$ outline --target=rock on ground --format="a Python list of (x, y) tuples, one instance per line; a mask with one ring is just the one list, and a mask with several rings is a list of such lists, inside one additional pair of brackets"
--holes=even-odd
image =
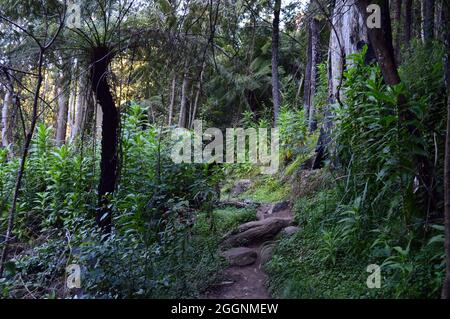
[(295, 226), (289, 226), (285, 228), (279, 233), (283, 236), (287, 236), (288, 237), (293, 235), (299, 231), (299, 227)]
[(274, 204), (270, 211), (270, 214), (274, 214), (281, 211), (286, 209), (289, 208), (289, 201), (281, 201), (279, 202)]
[(268, 262), (272, 258), (274, 247), (275, 249), (276, 243), (275, 241), (267, 241), (261, 246), (260, 253), (261, 264), (264, 264)]
[(290, 225), (292, 221), (291, 219), (281, 218), (269, 218), (262, 220), (258, 221), (254, 221), (243, 224), (238, 227), (237, 231), (226, 235), (222, 243), (226, 247), (236, 247), (242, 244), (248, 245), (253, 243), (262, 242), (274, 238), (278, 234), (280, 230)]
[(224, 256), (231, 266), (245, 266), (253, 264), (256, 261), (257, 257), (257, 252), (254, 250), (250, 248), (244, 247), (235, 247), (237, 248), (232, 248), (222, 253), (223, 257)]
[(251, 180), (247, 179), (243, 179), (237, 181), (231, 190), (230, 193), (232, 196), (237, 196), (243, 193), (249, 189), (252, 185), (253, 184)]

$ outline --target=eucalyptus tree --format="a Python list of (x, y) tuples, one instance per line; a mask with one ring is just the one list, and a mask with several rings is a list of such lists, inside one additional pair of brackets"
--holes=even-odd
[(434, 30), (435, 8), (435, 0), (421, 0), (422, 2), (422, 38), (424, 42), (429, 42), (434, 36)]
[(276, 126), (276, 122), (277, 124), (279, 109), (280, 111), (281, 99), (280, 86), (278, 69), (279, 57), (279, 30), (280, 18), (281, 4), (281, 0), (275, 0), (273, 9), (274, 13), (272, 33), (272, 56), (271, 60), (272, 68), (272, 96), (273, 102), (274, 122)]
[(69, 60), (61, 55), (60, 56), (57, 62), (57, 70), (55, 73), (56, 95), (57, 99), (57, 113), (55, 127), (56, 128), (55, 135), (55, 139), (56, 145), (60, 146), (65, 143), (66, 139), (67, 126), (69, 107), (69, 99), (70, 73)]
[(315, 114), (315, 110), (313, 98), (316, 92), (318, 67), (320, 55), (319, 49), (320, 31), (320, 23), (317, 16), (320, 11), (315, 6), (316, 2), (314, 0), (309, 7), (309, 13), (307, 25), (308, 25), (308, 41), (306, 57), (307, 57), (305, 75), (304, 98), (304, 103), (305, 117), (307, 121), (308, 128), (310, 131), (314, 131), (316, 127)]

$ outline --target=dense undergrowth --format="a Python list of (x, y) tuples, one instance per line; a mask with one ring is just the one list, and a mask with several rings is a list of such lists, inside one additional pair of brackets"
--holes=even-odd
[[(74, 294), (65, 289), (66, 274), (65, 269), (68, 264), (79, 264), (82, 268), (82, 290), (74, 293), (83, 298), (196, 297), (216, 278), (216, 273), (222, 262), (216, 253), (218, 237), (243, 220), (247, 221), (255, 214), (251, 211), (234, 212), (232, 208), (215, 211), (212, 203), (217, 197), (216, 186), (218, 177), (222, 175), (220, 168), (215, 170), (208, 165), (175, 165), (167, 155), (170, 142), (158, 128), (148, 125), (144, 109), (135, 104), (130, 104), (122, 122), (121, 165), (121, 179), (111, 203), (114, 214), (114, 233), (107, 239), (95, 230), (94, 219), (97, 204), (96, 189), (98, 174), (95, 167), (99, 159), (96, 145), (89, 144), (54, 147), (52, 130), (43, 125), (38, 128), (26, 169), (25, 182), (20, 195), (10, 259), (6, 266), (6, 275), (0, 284), (1, 296), (30, 298), (47, 297), (69, 297)], [(9, 198), (17, 168), (17, 159), (8, 160), (4, 152), (0, 167), (1, 229), (5, 229)]]
[[(281, 240), (273, 258), (267, 265), (272, 293), (279, 298), (438, 298), (445, 271), (443, 246), (444, 236), (442, 216), (442, 186), (443, 151), (445, 127), (445, 92), (443, 84), (442, 48), (437, 44), (432, 50), (416, 43), (408, 53), (400, 70), (405, 86), (391, 87), (384, 84), (378, 66), (364, 64), (363, 53), (353, 55), (353, 66), (346, 71), (344, 83), (345, 99), (344, 105), (335, 107), (338, 118), (333, 138), (337, 146), (335, 158), (322, 169), (331, 173), (327, 183), (318, 188), (311, 194), (296, 199), (294, 207), (295, 217), (302, 230), (294, 236)], [(430, 166), (431, 186), (427, 188), (416, 174), (414, 159), (424, 157)], [(381, 288), (369, 289), (365, 282), (370, 274), (366, 269), (371, 263), (381, 266)], [(401, 121), (397, 100), (398, 94), (406, 94), (409, 106), (415, 115), (409, 123)], [(414, 135), (408, 129), (408, 125), (414, 126), (417, 131)]]

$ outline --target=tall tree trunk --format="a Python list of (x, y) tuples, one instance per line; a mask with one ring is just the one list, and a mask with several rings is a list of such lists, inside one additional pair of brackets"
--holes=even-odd
[[(384, 78), (387, 84), (393, 85), (400, 83), (400, 79), (395, 61), (394, 50), (392, 42), (392, 34), (389, 11), (389, 0), (380, 0), (376, 2), (380, 5), (381, 11), (381, 28), (368, 28), (368, 32), (369, 38), (378, 60)], [(366, 9), (371, 2), (367, 0), (358, 0), (357, 4), (360, 11), (367, 19), (368, 15)]]
[(194, 96), (195, 88), (193, 84), (192, 83), (190, 90), (190, 92), (188, 102), (188, 106), (189, 106), (186, 111), (187, 115), (187, 119), (186, 126), (188, 128), (190, 128), (191, 123), (192, 119), (192, 111), (193, 105), (192, 101), (194, 100)]
[(108, 48), (102, 47), (98, 47), (93, 50), (91, 58), (91, 84), (97, 100), (101, 107), (103, 115), (102, 122), (102, 131), (100, 173), (100, 179), (98, 189), (98, 193), (99, 207), (96, 218), (97, 223), (104, 233), (110, 234), (112, 226), (112, 212), (109, 207), (107, 194), (112, 194), (115, 189), (117, 178), (117, 174), (118, 156), (117, 151), (119, 118), (118, 111), (115, 105), (106, 76), (111, 58), (111, 53)]
[(75, 110), (74, 123), (72, 128), (70, 137), (71, 141), (75, 140), (82, 132), (84, 124), (86, 112), (87, 104), (87, 98), (90, 92), (87, 87), (88, 83), (87, 78), (85, 74), (80, 73), (78, 80), (78, 88), (76, 105)]
[(444, 41), (446, 50), (445, 61), (445, 83), (447, 91), (447, 124), (446, 133), (444, 175), (444, 208), (445, 230), (445, 242), (446, 264), (446, 274), (443, 285), (442, 294), (442, 298), (446, 299), (450, 299), (450, 56), (449, 58), (450, 50), (450, 4), (448, 1), (444, 1), (442, 11), (443, 22), (445, 23), (444, 28)]
[(328, 155), (326, 154), (334, 151), (328, 148), (331, 140), (330, 134), (333, 126), (332, 119), (332, 114), (329, 105), (336, 103), (341, 103), (340, 94), (342, 83), (342, 77), (346, 64), (346, 57), (351, 54), (357, 52), (361, 45), (368, 42), (367, 36), (366, 23), (355, 4), (356, 0), (336, 0), (331, 17), (327, 16), (327, 11), (322, 5), (320, 1), (315, 2), (326, 17), (330, 26), (330, 37), (328, 53), (328, 105), (324, 113), (324, 122), (320, 130), (320, 134), (316, 148), (316, 153), (312, 165), (313, 169), (319, 168), (323, 165), (323, 161)]
[[(400, 83), (401, 81), (396, 64), (394, 54), (389, 13), (389, 0), (381, 0), (377, 2), (381, 8), (381, 28), (368, 28), (368, 33), (370, 41), (373, 47), (385, 81), (389, 85), (395, 85)], [(435, 205), (432, 174), (431, 173), (431, 166), (426, 156), (420, 155), (416, 155), (413, 160), (417, 170), (419, 180), (423, 187), (427, 193), (427, 205), (430, 211), (434, 211)], [(408, 107), (406, 98), (404, 94), (399, 94), (397, 98), (397, 103), (399, 110), (400, 119), (403, 123), (407, 123), (407, 129), (411, 135), (418, 139), (420, 138), (420, 132), (412, 123), (416, 116)], [(358, 6), (361, 13), (367, 16), (366, 7), (370, 4), (370, 0), (358, 0)]]
[(68, 121), (68, 126), (70, 135), (68, 136), (72, 136), (72, 130), (74, 129), (75, 123), (76, 104), (77, 100), (78, 92), (78, 83), (77, 79), (78, 69), (78, 62), (74, 59), (74, 64), (71, 69), (71, 74), (70, 89), (69, 100)]
[(308, 78), (307, 78), (305, 82), (304, 95), (304, 102), (305, 114), (307, 118), (308, 126), (309, 131), (313, 132), (316, 128), (315, 115), (315, 109), (313, 103), (313, 99), (316, 91), (317, 71), (319, 56), (319, 22), (316, 18), (311, 18), (309, 25), (309, 44), (307, 68), (310, 68), (305, 73)]
[(190, 124), (189, 122), (189, 127), (192, 128), (196, 115), (198, 107), (198, 104), (200, 96), (202, 90), (202, 86), (205, 68), (206, 68), (206, 60), (204, 60), (202, 64), (202, 68), (200, 74), (196, 90), (195, 98), (193, 104), (191, 119)]
[(435, 0), (422, 0), (423, 2), (422, 12), (423, 28), (422, 35), (423, 33), (423, 41), (426, 42), (430, 41), (433, 37), (434, 31), (434, 16)]
[(102, 134), (103, 114), (102, 107), (98, 103), (96, 99), (94, 99), (95, 111), (95, 116), (96, 120), (95, 125), (95, 133), (94, 135), (95, 139), (101, 139)]
[(394, 46), (394, 51), (397, 64), (400, 62), (400, 55), (401, 43), (402, 39), (401, 35), (402, 27), (401, 29), (402, 4), (402, 0), (395, 0), (391, 3), (393, 3), (393, 10), (394, 12), (393, 21), (395, 33)]
[[(86, 86), (88, 90), (86, 94), (85, 101), (85, 112), (82, 125), (81, 128), (81, 132), (82, 136), (84, 134), (88, 136), (95, 137), (95, 134), (93, 134), (95, 131), (95, 121), (94, 123), (95, 115), (95, 108), (96, 106), (95, 97), (91, 90), (90, 91), (89, 83), (87, 83)], [(87, 81), (89, 80), (88, 78)]]
[(66, 137), (67, 126), (69, 103), (69, 77), (67, 73), (64, 69), (60, 74), (56, 74), (56, 90), (58, 105), (57, 117), (56, 126), (56, 136), (55, 138), (57, 147), (65, 143)]
[(186, 124), (187, 116), (186, 118), (187, 113), (188, 101), (187, 95), (188, 93), (189, 81), (187, 72), (185, 72), (183, 78), (182, 86), (181, 99), (180, 110), (179, 121), (178, 126), (181, 128), (186, 128)]
[(403, 24), (404, 40), (404, 42), (405, 46), (409, 46), (409, 43), (411, 39), (412, 29), (411, 31), (412, 23), (412, 17), (413, 9), (412, 11), (413, 0), (405, 0), (405, 4)]
[(309, 123), (309, 116), (310, 100), (311, 98), (310, 93), (311, 80), (312, 58), (312, 49), (311, 30), (311, 26), (309, 22), (308, 35), (308, 41), (306, 47), (307, 48), (306, 57), (305, 76), (303, 100), (305, 119), (306, 119), (306, 123)]
[(444, 5), (445, 7), (444, 1), (448, 2), (448, 0), (435, 0), (435, 5), (434, 26), (434, 37), (444, 42), (444, 30), (443, 26), (445, 22), (444, 21)]
[(7, 85), (6, 92), (4, 96), (3, 106), (1, 116), (2, 123), (1, 127), (2, 127), (1, 133), (2, 147), (7, 148), (11, 156), (12, 156), (13, 131), (12, 119), (13, 107), (14, 104), (13, 101), (14, 100), (13, 95), (14, 95), (12, 85)]
[(279, 57), (279, 28), (281, 5), (281, 0), (275, 0), (274, 9), (274, 15), (272, 33), (272, 57), (271, 61), (272, 67), (272, 94), (273, 104), (274, 120), (275, 126), (277, 123), (278, 115), (281, 103), (281, 99), (279, 77), (278, 69)]
[(171, 126), (172, 124), (173, 112), (175, 103), (176, 79), (176, 73), (173, 71), (172, 79), (171, 84), (171, 91), (169, 108), (168, 121), (168, 126)]

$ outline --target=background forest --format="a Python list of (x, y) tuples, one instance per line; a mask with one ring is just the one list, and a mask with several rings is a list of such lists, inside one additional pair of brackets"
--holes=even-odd
[[(0, 142), (0, 298), (203, 298), (224, 281), (223, 272), (229, 262), (221, 252), (223, 240), (241, 224), (257, 219), (262, 206), (288, 203), (293, 233), (282, 232), (270, 241), (270, 251), (262, 263), (267, 295), (279, 298), (450, 298), (450, 231), (450, 193), (449, 40), (449, 2), (444, 0), (158, 0), (152, 1), (130, 0), (0, 0)], [(177, 127), (191, 130), (195, 119), (202, 119), (204, 127), (278, 128), (280, 132), (280, 168), (275, 175), (261, 175), (256, 164), (174, 164), (169, 155), (173, 144), (170, 134)], [(382, 288), (370, 290), (366, 284), (369, 264), (381, 266)], [(81, 288), (67, 289), (67, 265), (81, 265)], [(380, 7), (380, 20), (365, 9), (372, 3)], [(369, 28), (368, 21), (379, 23), (379, 27)]]

